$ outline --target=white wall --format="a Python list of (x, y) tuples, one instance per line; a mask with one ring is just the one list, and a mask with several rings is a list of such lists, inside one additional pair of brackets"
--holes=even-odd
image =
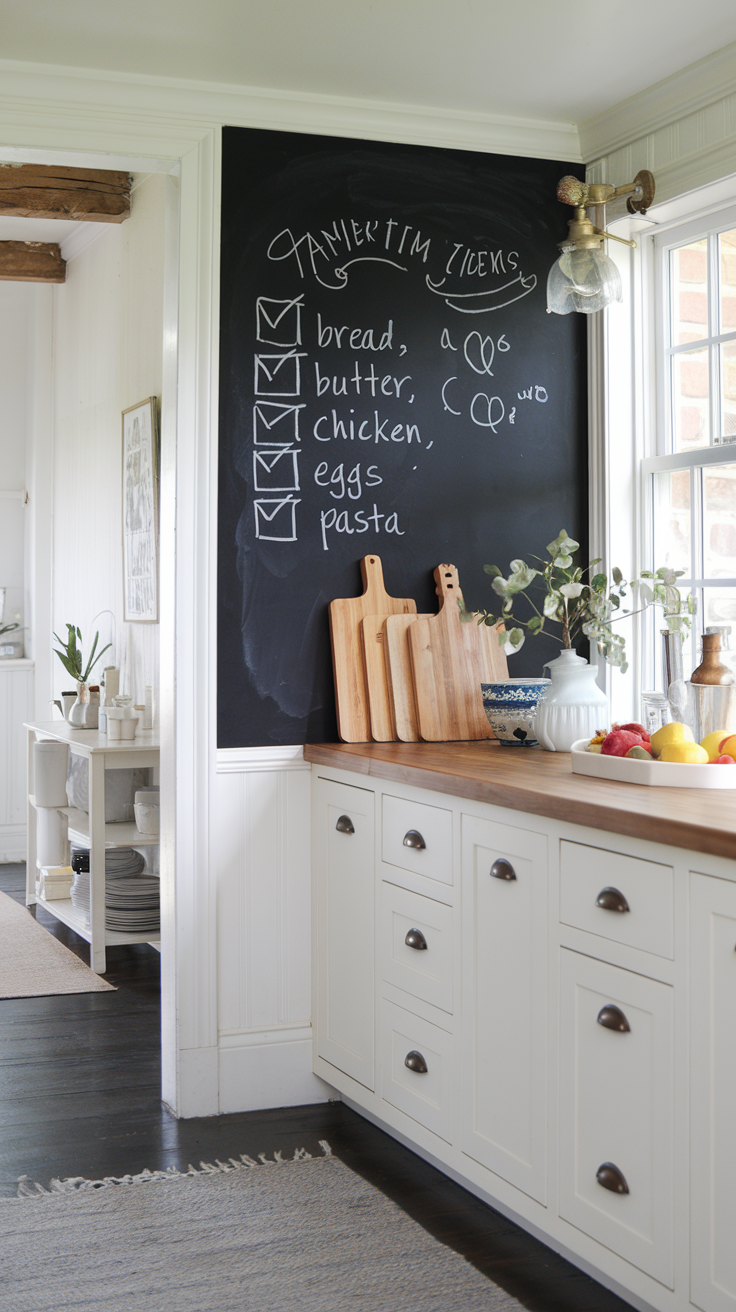
[(0, 282), (0, 588), (6, 587), (4, 622), (25, 621), (24, 589), (25, 585), (24, 536), (26, 513), (22, 497), (26, 485), (27, 401), (29, 326), (32, 316), (34, 290), (29, 284)]
[[(101, 645), (115, 633), (114, 661), (121, 667), (121, 689), (142, 703), (147, 683), (158, 693), (159, 625), (123, 622), (122, 555), (122, 474), (121, 411), (150, 396), (161, 396), (163, 347), (164, 177), (151, 174), (135, 182), (130, 218), (122, 224), (90, 225), (78, 235), (85, 244), (74, 254), (76, 237), (62, 250), (68, 260), (66, 282), (53, 290), (53, 629), (63, 638), (68, 621), (83, 629), (85, 657), (95, 629), (99, 628)], [(53, 668), (54, 696), (71, 682), (57, 659)], [(96, 683), (113, 653), (108, 652), (91, 676)], [(104, 611), (113, 611), (115, 624), (109, 616), (93, 617)]]

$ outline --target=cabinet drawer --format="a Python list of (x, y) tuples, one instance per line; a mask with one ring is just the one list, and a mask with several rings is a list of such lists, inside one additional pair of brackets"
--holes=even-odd
[(452, 980), (452, 909), (444, 904), (385, 882), (381, 894), (383, 977), (385, 981), (449, 1013), (453, 1011)]
[[(673, 1280), (673, 1068), (672, 989), (666, 985), (565, 949), (561, 950), (560, 1051), (560, 1217), (671, 1289)], [(602, 1183), (617, 1184), (612, 1167), (619, 1171), (625, 1187), (617, 1192)]]
[(317, 1049), (319, 1056), (370, 1089), (374, 1089), (374, 885), (374, 793), (321, 778), (317, 781), (314, 829), (316, 868), (319, 872), (317, 934), (319, 1020)]
[(673, 867), (585, 845), (562, 840), (561, 844), (560, 883), (560, 918), (562, 922), (611, 940), (669, 959), (673, 958), (673, 922), (674, 918)]
[(452, 812), (441, 808), (384, 795), (382, 814), (382, 858), (386, 863), (449, 885), (453, 884), (452, 859)]
[[(382, 1084), (382, 1098), (446, 1141), (451, 1143), (451, 1121), (452, 1053), (453, 1039), (449, 1033), (384, 999), (382, 1006), (383, 1063)], [(426, 1066), (426, 1070), (412, 1069), (406, 1065), (407, 1056), (420, 1066)]]

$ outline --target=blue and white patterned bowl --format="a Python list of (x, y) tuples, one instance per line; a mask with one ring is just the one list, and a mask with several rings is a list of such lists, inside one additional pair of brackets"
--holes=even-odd
[(534, 723), (538, 704), (550, 683), (549, 679), (514, 678), (504, 681), (481, 684), (485, 713), (496, 737), (503, 746), (540, 746), (534, 735)]

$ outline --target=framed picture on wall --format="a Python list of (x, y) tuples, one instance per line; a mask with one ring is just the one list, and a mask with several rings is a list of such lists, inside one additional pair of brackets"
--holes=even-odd
[(158, 622), (158, 456), (157, 397), (150, 398), (122, 412), (123, 454), (123, 553), (124, 618), (126, 622)]

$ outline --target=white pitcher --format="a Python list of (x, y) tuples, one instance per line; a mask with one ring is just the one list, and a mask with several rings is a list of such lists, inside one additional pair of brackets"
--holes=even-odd
[(563, 649), (559, 657), (544, 664), (550, 671), (551, 682), (538, 706), (534, 726), (535, 735), (544, 749), (551, 751), (569, 751), (576, 740), (592, 737), (599, 730), (608, 729), (608, 700), (596, 683), (596, 669), (571, 649)]

